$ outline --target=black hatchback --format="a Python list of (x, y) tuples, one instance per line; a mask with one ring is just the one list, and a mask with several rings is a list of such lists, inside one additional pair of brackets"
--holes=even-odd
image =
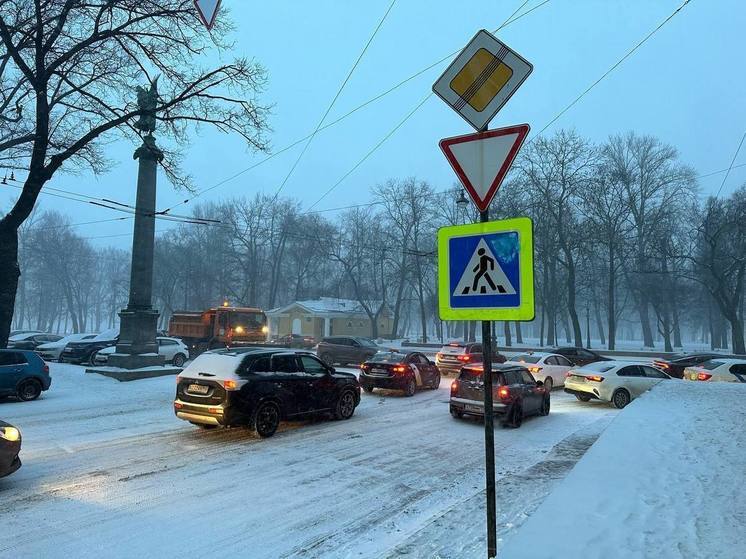
[[(544, 387), (542, 381), (536, 381), (528, 370), (523, 366), (492, 364), (493, 400), (493, 412), (501, 417), (504, 426), (520, 427), (524, 417), (532, 415), (547, 416), (550, 410), (550, 393)], [(463, 367), (457, 378), (451, 383), (450, 412), (454, 418), (461, 418), (465, 415), (484, 417), (484, 388), (482, 363)]]
[(396, 351), (380, 351), (361, 365), (359, 380), (362, 387), (366, 392), (372, 392), (374, 388), (383, 388), (403, 390), (406, 396), (413, 396), (418, 388), (427, 388), (436, 389), (440, 386), (441, 376), (439, 368), (420, 352), (401, 353)]
[(178, 375), (174, 411), (177, 417), (204, 428), (223, 426), (245, 425), (255, 430), (262, 437), (273, 436), (281, 420), (301, 419), (313, 414), (325, 413), (337, 419), (350, 419), (360, 401), (360, 386), (354, 374), (338, 372), (311, 354), (284, 350), (224, 351), (201, 354)]

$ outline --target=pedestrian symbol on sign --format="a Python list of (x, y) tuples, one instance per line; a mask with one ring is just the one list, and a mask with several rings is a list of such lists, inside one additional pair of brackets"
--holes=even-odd
[(454, 296), (477, 295), (515, 295), (515, 290), (484, 238), (481, 238), (466, 267), (453, 293)]

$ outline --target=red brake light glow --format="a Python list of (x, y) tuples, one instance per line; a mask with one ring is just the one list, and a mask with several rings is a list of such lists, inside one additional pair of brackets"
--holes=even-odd
[(183, 404), (180, 402), (174, 402), (174, 408), (179, 409), (183, 408)]
[(459, 361), (466, 362), (470, 361), (471, 357), (471, 356), (467, 354), (468, 355), (458, 355), (457, 358)]
[(223, 387), (227, 390), (235, 390), (237, 387), (237, 381), (228, 379), (230, 380), (223, 380), (222, 385), (223, 383)]
[(498, 390), (498, 396), (502, 399), (508, 399), (510, 396), (510, 391), (508, 387), (506, 386), (500, 386)]
[(391, 369), (396, 373), (402, 373), (406, 371), (406, 367), (403, 365), (396, 365)]
[(596, 375), (587, 375), (586, 378), (587, 380), (597, 382), (602, 382), (604, 379), (604, 377)]
[(712, 376), (712, 374), (701, 372), (697, 374), (697, 380), (700, 381), (705, 381), (709, 380)]
[(459, 383), (458, 380), (454, 380), (451, 384), (451, 393), (454, 394), (458, 392)]

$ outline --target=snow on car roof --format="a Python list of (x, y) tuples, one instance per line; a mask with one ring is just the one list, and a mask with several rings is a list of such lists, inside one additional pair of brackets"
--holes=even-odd
[(108, 341), (113, 340), (119, 336), (119, 328), (107, 330), (102, 332), (92, 339), (92, 341)]
[(197, 378), (200, 372), (222, 378), (232, 378), (236, 377), (235, 372), (246, 354), (214, 353), (203, 353), (188, 365), (179, 375)]

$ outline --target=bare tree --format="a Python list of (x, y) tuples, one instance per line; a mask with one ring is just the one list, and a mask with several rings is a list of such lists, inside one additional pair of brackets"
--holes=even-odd
[(651, 301), (650, 278), (646, 271), (651, 269), (650, 254), (651, 245), (655, 240), (656, 224), (671, 205), (682, 199), (691, 199), (695, 190), (695, 174), (691, 168), (679, 162), (676, 149), (651, 136), (639, 136), (631, 132), (625, 135), (612, 136), (603, 148), (604, 161), (611, 179), (621, 185), (625, 204), (628, 212), (630, 228), (631, 269), (626, 270), (627, 282), (635, 297), (642, 330), (644, 347), (654, 347), (649, 312)]
[(6, 344), (20, 271), (17, 259), (19, 226), (28, 218), (44, 185), (60, 170), (86, 168), (98, 174), (109, 168), (102, 146), (118, 136), (138, 140), (134, 123), (143, 113), (136, 103), (132, 85), (160, 74), (160, 97), (155, 108), (161, 136), (170, 139), (164, 168), (173, 181), (184, 186), (189, 182), (178, 169), (178, 147), (186, 142), (190, 123), (204, 123), (242, 136), (252, 148), (265, 148), (261, 133), (265, 126), (265, 109), (253, 100), (264, 80), (264, 71), (255, 63), (241, 59), (212, 68), (202, 68), (203, 56), (211, 47), (219, 49), (229, 45), (222, 40), (231, 25), (223, 18), (211, 36), (203, 27), (190, 0), (0, 0), (0, 39), (4, 48), (0, 55), (0, 161), (27, 172), (20, 195), (10, 212), (0, 220), (0, 345)]

